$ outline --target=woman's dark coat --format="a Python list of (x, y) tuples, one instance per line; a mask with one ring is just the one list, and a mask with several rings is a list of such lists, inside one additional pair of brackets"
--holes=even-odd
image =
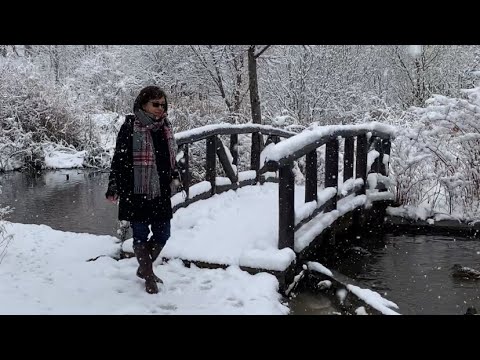
[(133, 135), (133, 129), (134, 115), (127, 115), (126, 119), (119, 132), (117, 139), (115, 152), (112, 160), (108, 188), (106, 193), (106, 197), (118, 194), (120, 199), (118, 216), (119, 220), (134, 221), (143, 221), (147, 222), (167, 220), (172, 218), (171, 194), (170, 183), (172, 179), (172, 172), (170, 164), (169, 155), (168, 144), (164, 136), (163, 129), (155, 132), (151, 131), (155, 152), (156, 164), (159, 175), (161, 191), (161, 196), (150, 200), (146, 200), (143, 195), (133, 194), (133, 143), (132, 139)]

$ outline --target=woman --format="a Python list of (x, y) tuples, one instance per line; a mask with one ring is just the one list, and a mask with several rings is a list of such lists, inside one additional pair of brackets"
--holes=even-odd
[[(112, 160), (108, 188), (105, 198), (115, 203), (119, 200), (118, 220), (125, 220), (130, 222), (133, 234), (133, 249), (139, 265), (137, 272), (137, 276), (145, 280), (145, 290), (151, 294), (158, 293), (158, 287), (156, 282), (163, 283), (153, 272), (153, 263), (159, 255), (161, 250), (170, 236), (170, 221), (172, 217), (171, 194), (171, 186), (180, 184), (175, 158), (177, 149), (171, 125), (167, 118), (168, 107), (166, 93), (156, 86), (148, 86), (141, 90), (134, 103), (133, 111), (135, 115), (127, 115), (117, 137), (115, 153)], [(153, 235), (149, 241), (148, 237), (150, 224)]]

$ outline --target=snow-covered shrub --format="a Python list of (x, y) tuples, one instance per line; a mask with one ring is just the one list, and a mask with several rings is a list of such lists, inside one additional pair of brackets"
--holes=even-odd
[(22, 58), (5, 58), (0, 61), (0, 96), (2, 103), (0, 110), (0, 141), (1, 147), (0, 165), (3, 170), (9, 170), (24, 164), (29, 167), (38, 168), (42, 161), (41, 144), (47, 142), (53, 142), (65, 145), (79, 146), (79, 129), (78, 114), (74, 111), (74, 107), (69, 102), (68, 89), (57, 86), (51, 81), (47, 80), (36, 66)]
[(419, 205), (423, 203), (444, 212), (468, 219), (480, 216), (480, 87), (469, 90), (464, 90), (464, 98), (453, 98), (436, 95), (426, 101), (426, 106), (422, 108), (411, 108), (402, 121), (400, 134), (394, 141), (392, 151), (392, 171), (395, 179), (397, 199), (399, 203), (406, 204)]

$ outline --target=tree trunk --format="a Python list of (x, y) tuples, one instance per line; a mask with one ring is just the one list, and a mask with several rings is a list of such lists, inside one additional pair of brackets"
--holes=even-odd
[(248, 59), (249, 81), (249, 87), (251, 107), (252, 119), (253, 123), (258, 124), (262, 124), (262, 121), (260, 105), (260, 100), (258, 91), (257, 70), (257, 66), (255, 54), (255, 45), (251, 45), (248, 50)]
[(32, 57), (33, 53), (32, 45), (24, 45), (24, 55), (27, 57)]
[(51, 49), (51, 60), (54, 73), (55, 77), (55, 82), (58, 83), (59, 83), (60, 68), (60, 59), (58, 45), (53, 45), (53, 47)]

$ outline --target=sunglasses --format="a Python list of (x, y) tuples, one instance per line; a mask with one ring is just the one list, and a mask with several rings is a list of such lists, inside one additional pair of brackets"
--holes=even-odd
[(149, 102), (151, 103), (153, 107), (157, 108), (161, 106), (164, 109), (166, 109), (166, 105), (167, 107), (166, 103), (153, 102)]

